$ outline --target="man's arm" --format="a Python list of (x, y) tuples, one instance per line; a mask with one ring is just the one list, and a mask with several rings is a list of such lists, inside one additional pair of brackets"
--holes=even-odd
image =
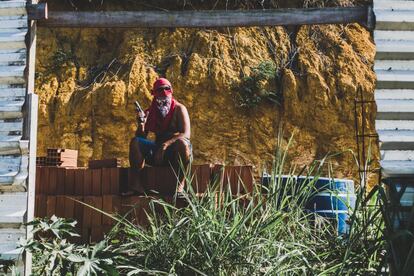
[(182, 126), (182, 128), (181, 132), (178, 132), (173, 135), (173, 137), (166, 141), (162, 144), (162, 148), (166, 149), (169, 146), (179, 139), (184, 138), (190, 139), (191, 131), (189, 114), (185, 106), (183, 105), (179, 105), (177, 111), (178, 111), (177, 116), (178, 124)]

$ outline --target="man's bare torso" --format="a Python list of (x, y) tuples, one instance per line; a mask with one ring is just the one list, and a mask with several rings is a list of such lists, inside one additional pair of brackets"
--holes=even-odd
[[(169, 139), (176, 133), (183, 133), (184, 131), (184, 122), (182, 114), (185, 111), (182, 109), (185, 109), (184, 105), (183, 105), (177, 101), (175, 102), (176, 106), (169, 126), (166, 132), (156, 134), (156, 142), (160, 144)], [(189, 134), (186, 138), (190, 139)]]

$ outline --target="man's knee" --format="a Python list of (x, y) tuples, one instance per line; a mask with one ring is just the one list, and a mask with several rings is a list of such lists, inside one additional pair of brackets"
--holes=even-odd
[(140, 151), (139, 142), (136, 138), (132, 138), (130, 142), (130, 152), (134, 152), (135, 153)]
[(185, 160), (183, 161), (189, 161), (191, 153), (190, 145), (189, 144), (187, 140), (182, 138), (181, 139), (177, 139), (175, 143), (175, 148), (181, 158)]
[(140, 147), (138, 139), (134, 138), (132, 138), (130, 142), (129, 155), (130, 166), (134, 168), (136, 168), (140, 169), (144, 166), (143, 162), (143, 158), (140, 149)]

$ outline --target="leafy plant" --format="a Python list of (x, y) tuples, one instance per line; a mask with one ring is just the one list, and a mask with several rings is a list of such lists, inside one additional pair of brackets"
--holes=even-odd
[(252, 108), (257, 107), (260, 103), (265, 102), (270, 102), (276, 104), (280, 104), (281, 102), (282, 96), (280, 91), (277, 91), (277, 84), (278, 74), (276, 66), (272, 61), (266, 61), (261, 63), (256, 67), (252, 68), (251, 75), (244, 77), (239, 85), (235, 87), (236, 93), (236, 102), (237, 106), (244, 108)]
[(123, 257), (116, 251), (109, 250), (106, 240), (104, 240), (93, 246), (89, 246), (77, 245), (68, 241), (67, 238), (72, 238), (78, 236), (73, 229), (77, 222), (60, 218), (53, 216), (49, 219), (37, 219), (27, 224), (33, 227), (33, 233), (36, 238), (31, 238), (25, 241), (21, 241), (21, 246), (27, 251), (32, 253), (35, 261), (33, 265), (33, 275), (76, 275), (82, 276), (85, 275), (102, 275), (102, 273), (109, 275), (119, 275), (114, 265), (115, 261)]

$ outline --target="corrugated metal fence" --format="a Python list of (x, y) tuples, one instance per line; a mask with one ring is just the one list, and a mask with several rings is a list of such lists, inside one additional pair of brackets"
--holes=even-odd
[[(29, 73), (27, 67), (27, 49), (26, 42), (28, 37), (29, 23), (26, 10), (26, 0), (14, 0), (10, 1), (0, 1), (0, 260), (15, 260), (23, 273), (23, 258), (20, 250), (16, 249), (18, 238), (26, 236), (26, 230), (23, 224), (30, 215), (27, 211), (29, 189), (28, 188), (29, 151), (29, 133), (31, 121), (29, 117), (32, 103), (37, 107), (37, 98), (27, 91), (27, 86)], [(31, 145), (35, 148), (35, 142)]]
[(377, 75), (377, 84), (375, 94), (375, 98), (377, 105), (377, 117), (376, 126), (381, 144), (381, 164), (383, 177), (414, 177), (414, 171), (414, 1), (374, 0), (374, 10), (376, 17), (376, 29), (373, 34), (377, 48), (375, 64), (375, 71)]

